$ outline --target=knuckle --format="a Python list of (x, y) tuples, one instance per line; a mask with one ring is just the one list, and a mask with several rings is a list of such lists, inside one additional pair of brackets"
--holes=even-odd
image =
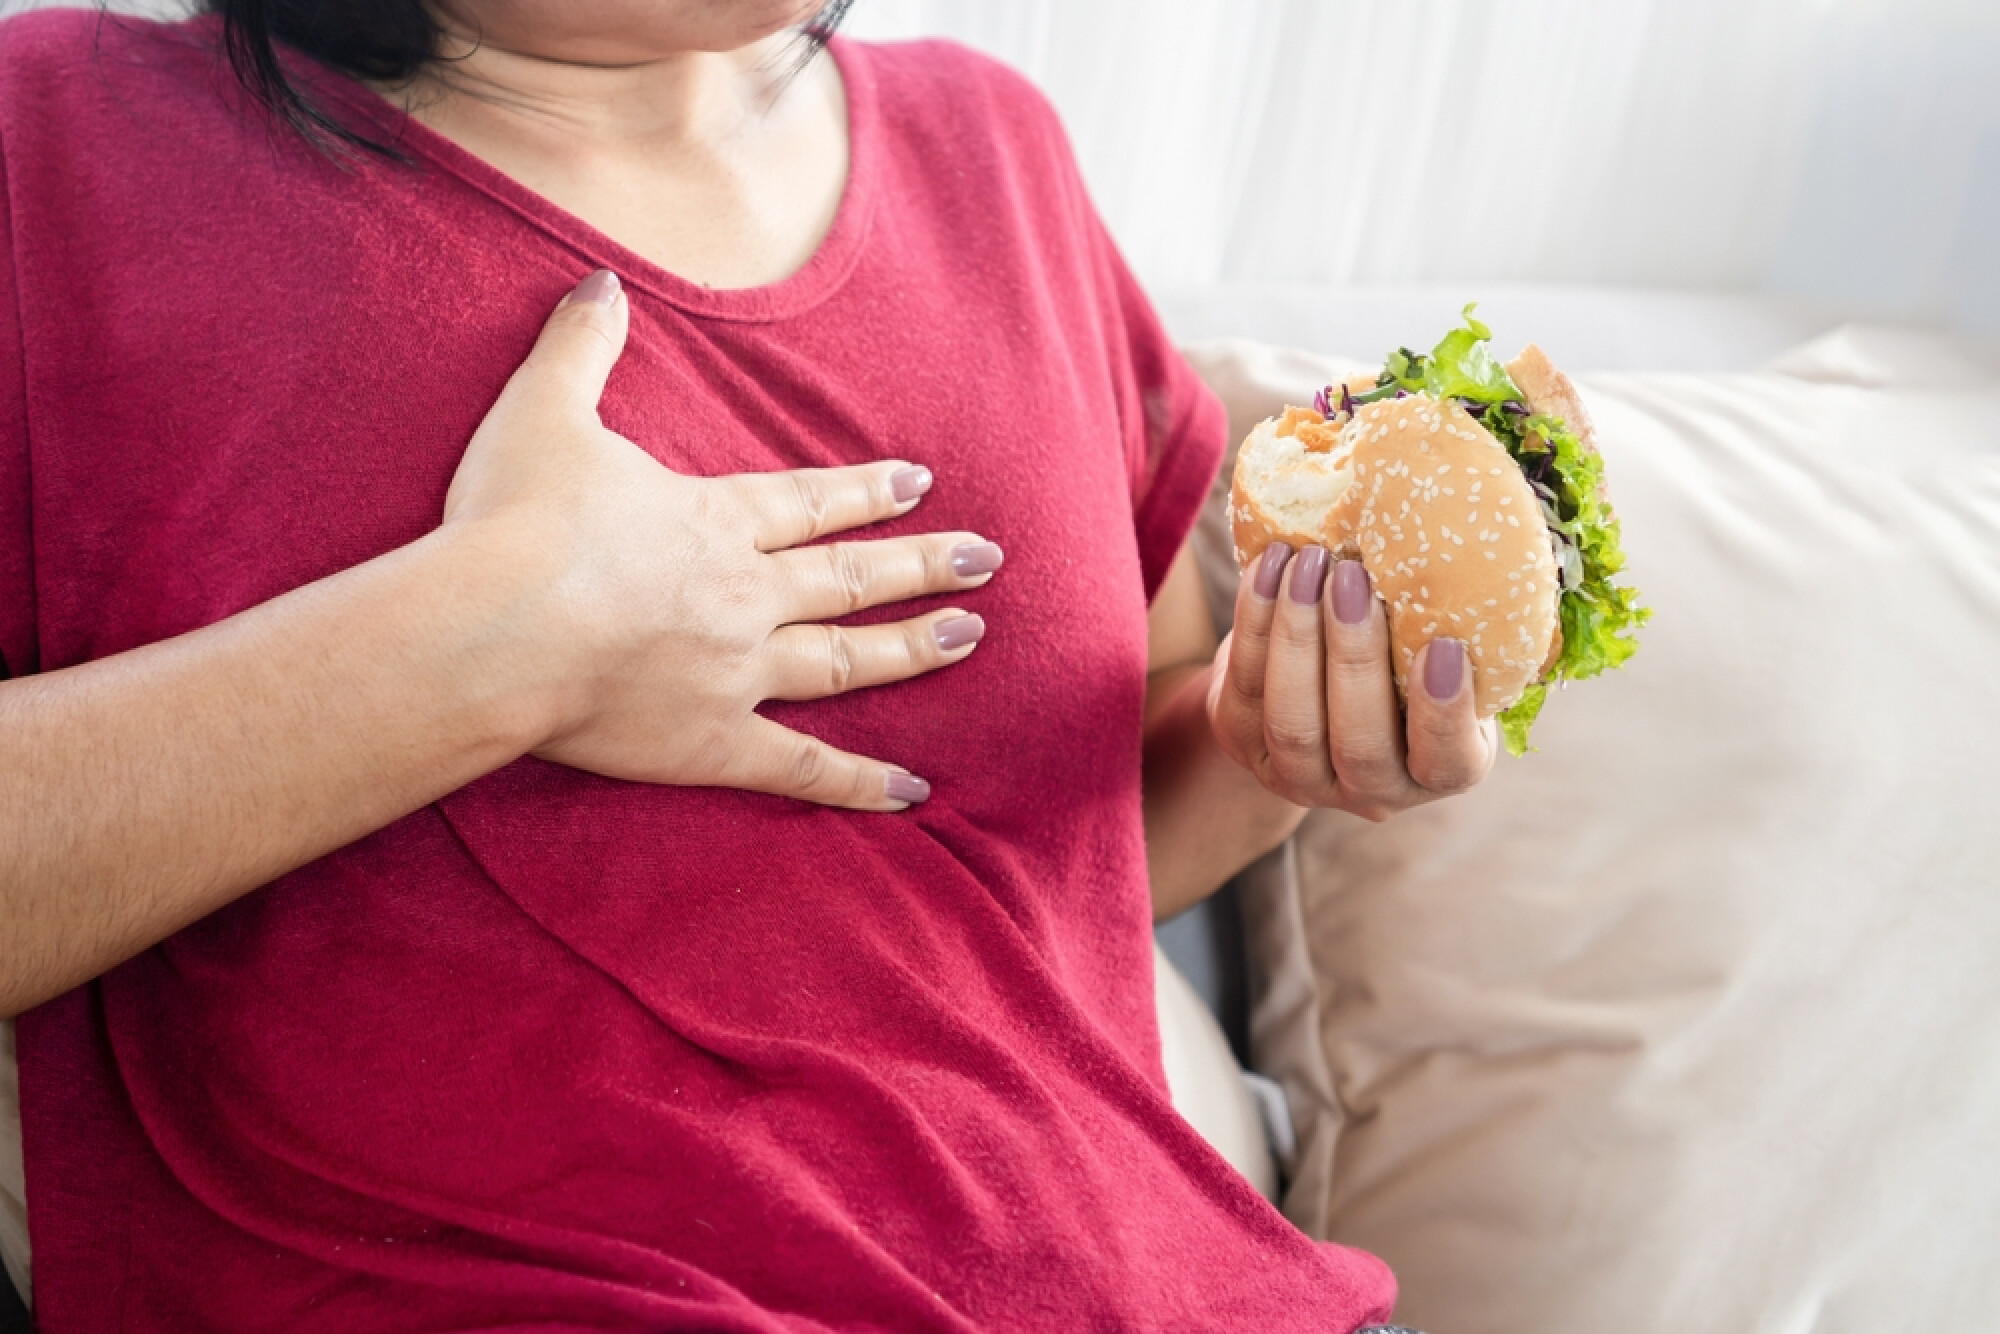
[(572, 346), (557, 350), (595, 356), (615, 353), (619, 349), (611, 327), (609, 309), (595, 302), (571, 302), (553, 313), (549, 328)]
[(822, 627), (826, 684), (829, 694), (844, 693), (852, 689), (858, 674), (858, 666), (851, 638), (845, 631), (837, 627)]
[(1226, 711), (1219, 711), (1211, 715), (1211, 730), (1220, 749), (1236, 763), (1255, 772), (1259, 737), (1257, 729), (1246, 721), (1241, 715)]
[(834, 591), (845, 614), (857, 612), (870, 605), (872, 581), (868, 562), (861, 547), (853, 543), (839, 543), (825, 548)]
[(764, 593), (762, 581), (754, 569), (738, 565), (732, 565), (715, 573), (709, 585), (709, 594), (719, 609), (730, 611), (744, 611), (760, 604)]
[(897, 468), (865, 467), (857, 470), (853, 484), (865, 504), (867, 513), (872, 517), (886, 517), (894, 515), (902, 506), (894, 494), (892, 477)]
[(1244, 707), (1253, 712), (1261, 711), (1266, 693), (1265, 681), (1262, 673), (1250, 659), (1251, 655), (1232, 651), (1229, 669), (1226, 679), (1226, 690)]
[(1317, 622), (1281, 612), (1273, 619), (1267, 637), (1273, 651), (1292, 651), (1309, 646), (1316, 649), (1318, 645)]
[(1451, 715), (1426, 711), (1415, 719), (1412, 731), (1412, 771), (1423, 787), (1436, 792), (1461, 791), (1475, 783), (1480, 775), (1480, 757), (1484, 748), (1477, 726)]
[(1372, 788), (1380, 788), (1386, 785), (1383, 780), (1390, 775), (1400, 775), (1402, 763), (1394, 743), (1386, 737), (1371, 732), (1361, 734), (1343, 733), (1332, 738), (1330, 746), (1332, 761), (1336, 771)]
[(946, 654), (939, 646), (932, 622), (914, 622), (903, 625), (898, 642), (905, 670), (912, 672), (941, 662)]
[(1426, 791), (1441, 796), (1461, 795), (1477, 785), (1480, 776), (1473, 769), (1461, 763), (1454, 762), (1448, 764), (1436, 765), (1427, 770), (1418, 781)]
[(1387, 678), (1391, 672), (1389, 649), (1386, 639), (1363, 634), (1334, 634), (1327, 637), (1327, 656), (1330, 670), (1338, 673), (1345, 683), (1361, 686)]
[(794, 745), (787, 764), (787, 775), (792, 791), (806, 793), (819, 791), (830, 777), (830, 763), (822, 748), (803, 738)]
[(698, 479), (686, 493), (691, 527), (712, 541), (718, 538), (733, 542), (755, 527), (759, 508), (756, 495), (737, 478)]
[(830, 501), (824, 489), (812, 474), (802, 471), (793, 471), (786, 474), (791, 501), (802, 530), (815, 536), (825, 532), (830, 510)]
[(974, 540), (968, 537), (941, 535), (924, 542), (921, 553), (923, 586), (928, 589), (948, 589), (962, 582), (951, 566), (951, 552), (960, 544)]
[(1265, 717), (1264, 735), (1268, 751), (1272, 756), (1285, 759), (1319, 758), (1324, 748), (1324, 733), (1306, 719), (1290, 716), (1279, 715)]

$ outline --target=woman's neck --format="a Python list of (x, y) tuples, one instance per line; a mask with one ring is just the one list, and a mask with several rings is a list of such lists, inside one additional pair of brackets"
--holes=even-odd
[(803, 267), (832, 224), (847, 176), (845, 91), (831, 60), (816, 59), (797, 69), (797, 36), (781, 31), (736, 50), (655, 52), (630, 63), (596, 63), (490, 41), (477, 42), (447, 28), (444, 54), (409, 88), (388, 93), (428, 127), (655, 264), (692, 281), (715, 287), (752, 287), (776, 281)]
[(616, 63), (597, 63), (480, 40), (444, 21), (440, 56), (417, 81), (410, 104), (422, 119), (485, 120), (509, 133), (556, 140), (573, 149), (581, 141), (601, 152), (695, 149), (727, 142), (770, 114), (792, 70), (786, 55), (797, 39), (781, 32), (736, 51), (679, 51)]

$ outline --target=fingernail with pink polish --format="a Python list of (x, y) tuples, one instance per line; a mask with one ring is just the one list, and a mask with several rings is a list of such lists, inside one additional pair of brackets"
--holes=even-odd
[(1333, 575), (1333, 604), (1337, 621), (1349, 625), (1358, 625), (1367, 620), (1372, 593), (1369, 579), (1361, 561), (1343, 560), (1335, 564)]
[(948, 652), (976, 643), (982, 638), (986, 627), (982, 617), (977, 615), (967, 614), (949, 618), (936, 623), (932, 629), (938, 648)]
[(899, 504), (913, 501), (926, 493), (933, 484), (933, 474), (928, 468), (920, 466), (906, 466), (893, 473), (890, 479), (893, 498)]
[(928, 782), (912, 774), (891, 771), (885, 774), (884, 787), (886, 799), (915, 805), (926, 801), (932, 792)]
[(1259, 559), (1253, 581), (1253, 590), (1256, 596), (1268, 601), (1276, 598), (1285, 563), (1292, 556), (1292, 548), (1286, 543), (1274, 542), (1267, 546)]
[(1289, 588), (1290, 597), (1296, 604), (1309, 605), (1317, 602), (1321, 594), (1329, 558), (1326, 549), (1316, 546), (1310, 546), (1301, 550), (1293, 564)]
[(1441, 702), (1452, 700), (1459, 692), (1464, 674), (1465, 650), (1463, 643), (1455, 639), (1440, 638), (1431, 640), (1428, 648), (1424, 673), (1426, 691), (1435, 700)]
[(950, 554), (950, 566), (955, 576), (966, 578), (991, 573), (999, 569), (1004, 562), (1004, 554), (998, 545), (990, 542), (964, 544), (954, 547)]
[(616, 298), (621, 286), (620, 280), (615, 273), (607, 269), (599, 269), (587, 276), (572, 293), (571, 299), (580, 302), (591, 302), (608, 305)]

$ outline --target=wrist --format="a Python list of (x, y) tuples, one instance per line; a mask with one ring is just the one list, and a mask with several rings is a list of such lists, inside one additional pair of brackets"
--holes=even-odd
[(446, 524), (415, 545), (422, 559), (432, 567), (427, 586), (437, 591), (437, 615), (453, 641), (450, 658), (469, 718), (470, 734), (507, 755), (503, 763), (538, 749), (574, 726), (588, 708), (588, 639), (562, 593), (563, 578), (551, 544), (525, 523), (498, 516)]

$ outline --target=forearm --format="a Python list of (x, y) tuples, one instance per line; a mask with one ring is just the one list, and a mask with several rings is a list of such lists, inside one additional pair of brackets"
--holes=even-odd
[(1205, 708), (1211, 668), (1200, 665), (1160, 673), (1150, 685), (1144, 753), (1144, 823), (1155, 920), (1170, 917), (1211, 894), (1229, 878), (1288, 836), (1303, 817), (1304, 810), (1269, 793), (1255, 776), (1230, 759), (1218, 746)]
[(528, 555), (505, 534), (465, 523), (197, 632), (96, 662), (0, 685), (0, 1015), (12, 1015), (76, 985), (291, 869), (377, 829), (533, 748), (552, 715), (553, 687), (530, 632), (541, 611), (523, 573)]

